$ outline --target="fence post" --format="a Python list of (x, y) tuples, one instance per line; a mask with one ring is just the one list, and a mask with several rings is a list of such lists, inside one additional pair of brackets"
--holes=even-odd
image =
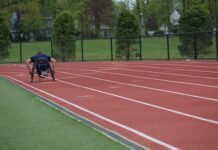
[(113, 40), (114, 39), (110, 38), (110, 42), (111, 54), (111, 61), (113, 61)]
[(81, 49), (82, 61), (84, 61), (84, 56), (83, 43), (83, 36), (81, 36)]
[(142, 51), (141, 40), (141, 36), (139, 36), (139, 44), (140, 56), (140, 60), (142, 60)]
[(216, 31), (216, 56), (217, 54), (216, 58), (218, 61), (218, 28)]
[(169, 42), (169, 34), (167, 32), (167, 60), (170, 60), (170, 55)]
[(53, 40), (51, 38), (51, 57), (54, 57), (53, 50)]
[(20, 63), (22, 63), (22, 40), (20, 36)]
[(215, 15), (216, 29), (216, 47), (217, 59), (218, 61), (218, 5), (217, 0), (215, 0), (215, 6), (214, 4), (215, 8)]
[(194, 34), (194, 60), (197, 60), (197, 54), (198, 56), (197, 51), (197, 36), (195, 32)]

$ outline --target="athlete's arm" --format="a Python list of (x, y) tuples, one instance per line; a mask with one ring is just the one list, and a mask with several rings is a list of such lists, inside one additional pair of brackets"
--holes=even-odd
[(31, 70), (30, 63), (31, 65), (31, 59), (27, 59), (26, 64), (27, 70), (29, 71), (30, 75), (32, 71)]
[(53, 58), (51, 58), (51, 61), (50, 61), (52, 65), (52, 69), (54, 72), (55, 73), (56, 64), (56, 60)]

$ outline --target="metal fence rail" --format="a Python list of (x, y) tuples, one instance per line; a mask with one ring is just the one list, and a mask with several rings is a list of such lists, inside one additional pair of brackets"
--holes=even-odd
[[(195, 59), (193, 60), (202, 59), (209, 59), (218, 60), (218, 31), (213, 32), (197, 32), (193, 33), (171, 34), (160, 35), (148, 36), (144, 36), (134, 37), (138, 40), (129, 50), (134, 50), (136, 55), (134, 55), (128, 58), (123, 58), (121, 59), (116, 57), (116, 42), (118, 38), (103, 38), (93, 39), (81, 38), (77, 39), (76, 44), (76, 59), (70, 59), (67, 61), (101, 61), (108, 60), (106, 61), (121, 60), (163, 60), (186, 59)], [(54, 56), (54, 52), (55, 48), (53, 41), (49, 40), (50, 41), (41, 41), (30, 42), (22, 41), (11, 43), (9, 50), (10, 54), (7, 58), (0, 60), (0, 63), (22, 63), (26, 61), (26, 59), (33, 55), (38, 51), (40, 51), (52, 56)], [(187, 39), (187, 41), (192, 42), (188, 50), (191, 55), (187, 56), (182, 55), (178, 48), (181, 44), (180, 37)], [(211, 45), (207, 48), (208, 53), (200, 53), (198, 51), (201, 47), (201, 43), (199, 39), (203, 39), (210, 34), (212, 37), (212, 41)], [(119, 37), (126, 39), (133, 37)]]

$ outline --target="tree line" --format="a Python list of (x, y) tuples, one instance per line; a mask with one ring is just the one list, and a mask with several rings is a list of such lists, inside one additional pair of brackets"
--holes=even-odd
[(7, 22), (10, 27), (10, 29), (15, 31), (24, 33), (26, 32), (30, 32), (34, 33), (41, 30), (46, 28), (49, 25), (46, 23), (50, 22), (52, 24), (55, 19), (61, 12), (66, 11), (71, 12), (73, 16), (76, 21), (77, 31), (84, 35), (89, 33), (94, 35), (92, 36), (99, 37), (100, 25), (105, 24), (111, 28), (114, 26), (115, 10), (115, 2), (111, 0), (60, 0), (5, 0), (0, 3), (0, 8), (1, 8), (0, 12)]
[[(137, 0), (133, 1), (127, 0), (119, 2), (111, 0), (41, 0), (4, 0), (0, 5), (1, 11), (0, 21), (4, 23), (4, 28), (8, 27), (18, 33), (18, 38), (22, 38), (23, 34), (31, 34), (35, 35), (39, 30), (41, 34), (46, 25), (47, 21), (52, 21), (53, 37), (56, 44), (56, 48), (61, 51), (56, 51), (57, 56), (62, 55), (61, 59), (64, 61), (67, 56), (71, 56), (75, 59), (75, 55), (69, 55), (68, 50), (73, 53), (76, 51), (71, 48), (75, 46), (70, 41), (71, 38), (75, 42), (75, 38), (70, 36), (79, 36), (84, 37), (89, 36), (96, 37), (100, 37), (100, 29), (102, 24), (107, 25), (113, 32), (116, 37), (128, 37), (133, 36), (137, 38), (125, 38), (127, 39), (118, 38), (116, 42), (117, 46), (116, 57), (130, 59), (132, 56), (139, 57), (139, 54), (134, 50), (136, 49), (134, 45), (138, 42), (137, 37), (143, 35), (149, 30), (158, 31), (160, 26), (163, 25), (167, 27), (169, 32), (173, 31), (180, 32), (211, 31), (215, 24), (217, 9), (217, 0)], [(182, 38), (181, 36), (180, 40), (183, 44), (178, 47), (182, 55), (186, 56), (190, 55), (190, 51), (193, 46), (192, 41), (187, 38)], [(176, 30), (172, 30), (175, 28), (170, 22), (170, 16), (173, 10), (177, 10), (182, 16), (180, 20), (180, 27), (176, 27)], [(209, 42), (202, 44), (200, 48), (194, 48), (200, 51), (209, 52), (205, 49), (211, 44), (210, 40)], [(203, 42), (211, 39), (209, 34), (206, 39), (196, 37), (196, 41)], [(70, 37), (65, 36), (69, 32)], [(68, 22), (69, 26), (63, 23)], [(57, 18), (61, 16), (64, 18)], [(73, 19), (72, 23), (69, 21)], [(68, 46), (67, 50), (64, 49)], [(69, 41), (69, 46), (67, 43)]]
[[(215, 5), (216, 0), (124, 0), (122, 1), (108, 0), (45, 0), (5, 0), (0, 3), (0, 12), (3, 16), (9, 25), (11, 30), (19, 32), (30, 32), (34, 34), (41, 30), (42, 31), (46, 28), (52, 27), (53, 22), (57, 15), (64, 11), (68, 11), (72, 13), (76, 24), (76, 29), (78, 33), (84, 36), (100, 37), (100, 28), (102, 24), (108, 26), (113, 32), (118, 15), (122, 9), (127, 9), (133, 13), (136, 16), (144, 31), (153, 30), (157, 31), (161, 25), (165, 25), (170, 31), (176, 31), (174, 26), (170, 22), (170, 16), (173, 10), (177, 10), (181, 15), (186, 10), (193, 6), (194, 2), (204, 3), (208, 8), (209, 11), (212, 18), (215, 18), (216, 4)], [(145, 34), (146, 32), (141, 33)]]

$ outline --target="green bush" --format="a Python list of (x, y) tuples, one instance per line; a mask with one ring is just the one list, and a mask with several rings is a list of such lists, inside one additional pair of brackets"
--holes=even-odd
[(129, 59), (135, 55), (137, 58), (138, 56), (138, 54), (136, 52), (136, 48), (133, 46), (138, 42), (139, 30), (139, 26), (136, 17), (128, 11), (127, 10), (123, 10), (120, 14), (117, 21), (115, 34), (117, 38), (116, 43), (116, 58), (121, 59), (126, 58), (124, 59)]
[(72, 15), (68, 12), (63, 12), (63, 13), (59, 15), (56, 19), (54, 23), (53, 30), (53, 39), (55, 47), (54, 54), (54, 55), (56, 59), (60, 59), (63, 61), (72, 60), (70, 59), (75, 59), (76, 55), (75, 47), (76, 45), (75, 29), (74, 25), (74, 21)]
[(212, 21), (208, 10), (204, 5), (196, 4), (193, 7), (184, 12), (180, 19), (180, 23), (179, 30), (180, 33), (193, 32), (202, 32), (199, 34), (195, 34), (193, 33), (188, 35), (180, 35), (179, 39), (181, 43), (178, 47), (182, 56), (186, 56), (190, 57), (196, 54), (196, 57), (202, 54), (206, 54), (210, 53), (210, 49), (209, 49), (212, 44)]
[(0, 60), (5, 58), (9, 56), (9, 52), (8, 49), (10, 45), (9, 30), (6, 24), (5, 23), (3, 18), (1, 14), (0, 16)]

